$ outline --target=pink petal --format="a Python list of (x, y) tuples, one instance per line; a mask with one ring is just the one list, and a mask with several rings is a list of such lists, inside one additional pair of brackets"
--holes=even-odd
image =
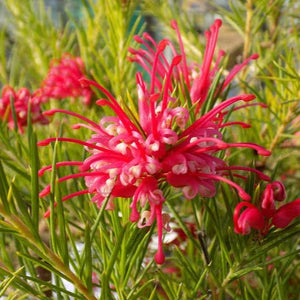
[[(234, 213), (234, 231), (241, 234), (245, 235), (250, 233), (252, 227), (253, 228), (263, 230), (265, 226), (265, 223), (264, 218), (261, 212), (253, 204), (246, 202), (240, 202), (236, 207)], [(240, 215), (240, 212), (243, 207), (248, 207), (243, 211)]]
[(300, 216), (300, 197), (299, 199), (284, 205), (279, 208), (276, 213), (273, 217), (272, 222), (273, 225), (278, 228), (284, 228), (288, 226), (293, 219)]

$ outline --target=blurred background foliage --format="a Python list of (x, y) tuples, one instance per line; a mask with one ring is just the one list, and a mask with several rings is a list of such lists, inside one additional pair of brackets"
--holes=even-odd
[[(75, 132), (69, 126), (75, 122), (69, 117), (56, 118), (46, 127), (28, 125), (24, 138), (15, 131), (9, 131), (4, 123), (0, 123), (0, 200), (0, 296), (9, 299), (172, 299), (298, 299), (300, 282), (299, 263), (299, 219), (285, 230), (274, 230), (262, 241), (254, 233), (248, 236), (239, 236), (233, 232), (232, 213), (238, 199), (228, 187), (221, 185), (217, 196), (212, 199), (195, 199), (188, 203), (179, 195), (171, 196), (167, 204), (173, 223), (189, 238), (178, 245), (171, 243), (164, 248), (169, 255), (166, 264), (159, 268), (153, 263), (151, 251), (148, 247), (154, 228), (141, 230), (129, 222), (129, 202), (119, 199), (113, 212), (99, 210), (84, 195), (57, 207), (50, 220), (41, 217), (49, 205), (48, 201), (39, 199), (38, 193), (51, 181), (56, 190), (50, 200), (51, 204), (69, 191), (82, 189), (85, 181), (81, 180), (71, 183), (55, 184), (55, 178), (70, 174), (74, 169), (58, 170), (37, 180), (37, 168), (59, 161), (83, 159), (83, 149), (58, 144), (37, 150), (36, 141), (52, 136), (74, 136), (85, 141), (90, 131), (83, 129)], [(259, 53), (259, 59), (243, 69), (229, 89), (229, 94), (243, 92), (256, 94), (257, 102), (267, 104), (269, 108), (251, 107), (234, 114), (236, 119), (246, 121), (253, 126), (246, 130), (225, 131), (226, 140), (250, 141), (260, 144), (273, 153), (269, 158), (260, 158), (254, 153), (238, 150), (225, 156), (231, 163), (256, 166), (276, 180), (281, 179), (287, 188), (289, 202), (299, 197), (300, 177), (299, 61), (300, 57), (300, 6), (297, 0), (198, 1), (78, 0), (55, 1), (31, 0), (1, 0), (0, 61), (0, 88), (8, 84), (17, 89), (25, 86), (32, 91), (38, 88), (45, 77), (52, 59), (61, 57), (64, 52), (83, 58), (88, 77), (103, 85), (121, 102), (136, 98), (135, 72), (139, 69), (127, 59), (128, 47), (138, 47), (132, 36), (146, 30), (158, 39), (166, 37), (176, 41), (175, 31), (169, 25), (171, 19), (177, 19), (188, 58), (201, 64), (205, 42), (204, 32), (217, 16), (223, 20), (218, 47), (227, 51), (222, 72), (225, 76), (231, 68), (253, 53)], [(67, 100), (47, 103), (43, 108), (59, 107), (86, 114), (95, 121), (108, 112), (93, 105), (89, 107)], [(254, 195), (263, 187), (249, 187)], [(196, 225), (196, 233), (189, 226), (190, 222)], [(97, 91), (94, 101), (102, 95)]]

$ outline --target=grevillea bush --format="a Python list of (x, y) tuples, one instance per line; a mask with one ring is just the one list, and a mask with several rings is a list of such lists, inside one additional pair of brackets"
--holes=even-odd
[[(299, 69), (299, 5), (291, 1), (232, 1), (227, 9), (216, 6), (213, 11), (211, 24), (194, 22), (187, 5), (165, 1), (83, 1), (77, 4), (78, 13), (74, 15), (73, 1), (67, 1), (64, 22), (55, 22), (44, 2), (27, 0), (19, 2), (5, 0), (2, 5), (11, 23), (1, 30), (0, 76), (2, 91), (0, 102), (0, 198), (0, 297), (7, 299), (299, 299), (299, 230), (300, 210), (299, 179)], [(241, 50), (233, 59), (233, 66), (228, 65), (229, 54), (217, 42), (224, 32), (223, 28), (241, 35)]]

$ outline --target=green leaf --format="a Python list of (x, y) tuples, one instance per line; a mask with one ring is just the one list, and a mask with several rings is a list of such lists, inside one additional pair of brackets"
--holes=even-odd
[(9, 189), (7, 180), (6, 176), (4, 172), (3, 166), (1, 160), (0, 161), (0, 195), (1, 201), (3, 204), (5, 210), (8, 214), (10, 211), (9, 204), (7, 200), (8, 190)]
[(85, 282), (89, 292), (92, 293), (92, 271), (93, 273), (92, 264), (93, 259), (92, 256), (92, 246), (90, 236), (90, 227), (88, 223), (87, 223), (85, 227), (85, 237), (84, 254), (84, 258), (82, 261), (82, 271), (84, 272), (85, 276)]
[(38, 230), (39, 218), (39, 186), (38, 175), (39, 161), (37, 147), (37, 140), (36, 133), (32, 132), (30, 140), (30, 145), (29, 150), (30, 154), (31, 172), (31, 207), (32, 221), (36, 229), (37, 232)]
[[(7, 270), (0, 266), (0, 274), (4, 275), (5, 276), (10, 276), (7, 278), (12, 278), (14, 279), (10, 282), (12, 286), (13, 286), (17, 289), (29, 294), (30, 295), (42, 297), (40, 299), (46, 300), (46, 296), (44, 299), (43, 296), (40, 292), (35, 290), (32, 286), (25, 281), (19, 278), (18, 274), (17, 275), (16, 272), (11, 272)], [(19, 273), (23, 271), (23, 270), (22, 266), (21, 268), (16, 271)], [(1, 293), (3, 291), (1, 290), (0, 290)]]
[(0, 285), (0, 297), (2, 297), (3, 296), (5, 292), (13, 282), (21, 271), (24, 269), (24, 266), (23, 266), (16, 271), (12, 273), (12, 277), (9, 278), (9, 277), (3, 281)]

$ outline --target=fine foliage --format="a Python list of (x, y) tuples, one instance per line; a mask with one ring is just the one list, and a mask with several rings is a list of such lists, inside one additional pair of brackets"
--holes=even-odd
[[(0, 299), (275, 299), (298, 299), (300, 282), (299, 230), (300, 226), (299, 101), (300, 79), (300, 7), (297, 1), (268, 0), (228, 1), (227, 7), (209, 3), (206, 19), (190, 7), (190, 1), (173, 1), (97, 0), (65, 1), (60, 13), (55, 15), (45, 0), (3, 1), (0, 7), (6, 17), (0, 29)], [(220, 42), (228, 29), (240, 43), (238, 52), (224, 51)]]

